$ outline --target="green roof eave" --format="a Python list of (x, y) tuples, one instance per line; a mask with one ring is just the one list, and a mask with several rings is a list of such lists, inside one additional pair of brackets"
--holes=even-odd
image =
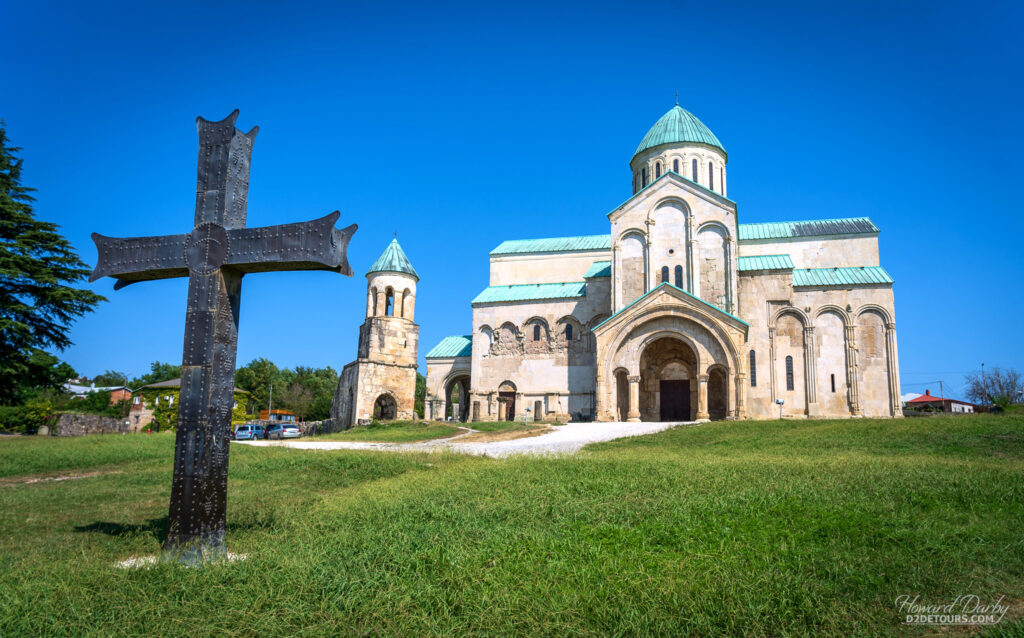
[(539, 253), (583, 252), (592, 251), (605, 251), (610, 250), (611, 240), (610, 235), (590, 235), (548, 238), (512, 240), (506, 240), (488, 254), (493, 255), (509, 255)]
[(524, 284), (500, 286), (489, 286), (474, 298), (470, 305), (475, 306), (482, 304), (579, 298), (586, 296), (586, 282), (564, 282), (562, 283), (534, 284)]
[(671, 288), (730, 318), (744, 326), (744, 339), (747, 340), (749, 331), (749, 323), (702, 299), (692, 294), (685, 290), (667, 282), (662, 282), (646, 293), (635, 300), (594, 327), (594, 331), (609, 322), (633, 306), (637, 304), (663, 287)]
[(764, 271), (779, 270), (793, 270), (795, 267), (789, 254), (777, 254), (775, 255), (743, 256), (738, 257), (738, 272)]
[(611, 277), (611, 261), (595, 261), (584, 275), (584, 279), (600, 277)]
[(825, 268), (793, 269), (793, 287), (835, 287), (892, 285), (895, 281), (886, 270), (879, 266), (866, 266), (862, 267), (847, 267)]
[(765, 241), (780, 239), (796, 239), (808, 237), (816, 237), (854, 235), (876, 235), (881, 231), (868, 217), (858, 217), (781, 222), (766, 222), (738, 224), (738, 240), (742, 242)]
[(736, 206), (736, 202), (687, 178), (673, 171), (669, 170), (638, 191), (607, 214), (609, 217), (627, 205), (627, 204), (666, 177), (672, 175), (686, 183), (695, 187), (699, 190), (716, 198), (733, 205), (734, 209)]
[(455, 335), (446, 337), (433, 348), (425, 355), (426, 359), (454, 358), (463, 357), (468, 357), (472, 355), (472, 335)]

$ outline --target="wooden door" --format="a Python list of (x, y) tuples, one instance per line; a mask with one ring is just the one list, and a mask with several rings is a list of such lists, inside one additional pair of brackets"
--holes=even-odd
[(499, 392), (499, 397), (505, 400), (505, 408), (504, 421), (514, 421), (515, 417), (515, 392)]
[(689, 380), (661, 380), (660, 385), (660, 394), (661, 402), (660, 417), (662, 421), (686, 421), (690, 419), (690, 393)]

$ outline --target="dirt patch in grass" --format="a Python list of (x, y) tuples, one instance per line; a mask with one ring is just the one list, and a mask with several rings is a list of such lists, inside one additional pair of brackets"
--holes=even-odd
[(551, 426), (541, 425), (524, 429), (508, 430), (493, 432), (480, 432), (459, 438), (453, 443), (476, 443), (504, 441), (538, 436), (551, 431)]
[(113, 470), (107, 471), (96, 471), (47, 476), (34, 475), (30, 476), (21, 476), (0, 478), (0, 487), (6, 487), (18, 485), (64, 481), (91, 478), (105, 475), (122, 473), (121, 471)]

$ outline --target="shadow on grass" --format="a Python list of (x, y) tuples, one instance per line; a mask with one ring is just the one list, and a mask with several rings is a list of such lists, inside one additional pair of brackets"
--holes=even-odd
[(145, 524), (127, 524), (102, 521), (74, 527), (74, 532), (96, 532), (114, 536), (125, 536), (139, 534), (152, 534), (161, 544), (166, 540), (168, 524), (168, 516), (148, 520)]

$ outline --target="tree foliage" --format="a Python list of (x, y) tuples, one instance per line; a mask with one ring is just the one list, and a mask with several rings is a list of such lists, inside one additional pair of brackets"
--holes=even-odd
[(966, 375), (966, 395), (973, 402), (984, 405), (996, 404), (1004, 407), (1010, 405), (1024, 403), (1024, 381), (1018, 371), (1014, 369), (1004, 369), (996, 367), (985, 372), (984, 377), (979, 373)]
[(425, 410), (426, 386), (426, 380), (425, 376), (417, 372), (416, 376), (416, 380), (414, 400), (414, 410), (420, 419), (424, 418)]
[(139, 388), (146, 385), (174, 379), (181, 377), (181, 366), (176, 364), (166, 363), (155, 361), (150, 364), (150, 372), (139, 377), (132, 379), (129, 385), (132, 388)]
[(58, 372), (56, 358), (46, 353), (46, 349), (62, 350), (72, 344), (68, 334), (72, 322), (92, 309), (105, 298), (89, 290), (71, 286), (83, 279), (91, 272), (69, 243), (59, 232), (56, 224), (36, 219), (32, 206), (32, 189), (21, 185), (22, 161), (16, 154), (21, 148), (9, 146), (5, 129), (0, 122), (0, 403), (9, 404), (21, 400), (31, 388), (42, 386), (55, 386), (66, 379), (59, 378), (65, 370)]
[(332, 367), (318, 368), (299, 366), (294, 369), (280, 369), (272, 362), (262, 357), (253, 360), (236, 371), (235, 380), (236, 386), (251, 393), (256, 408), (265, 409), (269, 406), (270, 386), (273, 385), (273, 408), (291, 410), (302, 420), (316, 421), (328, 418), (334, 392), (338, 382), (338, 374)]

